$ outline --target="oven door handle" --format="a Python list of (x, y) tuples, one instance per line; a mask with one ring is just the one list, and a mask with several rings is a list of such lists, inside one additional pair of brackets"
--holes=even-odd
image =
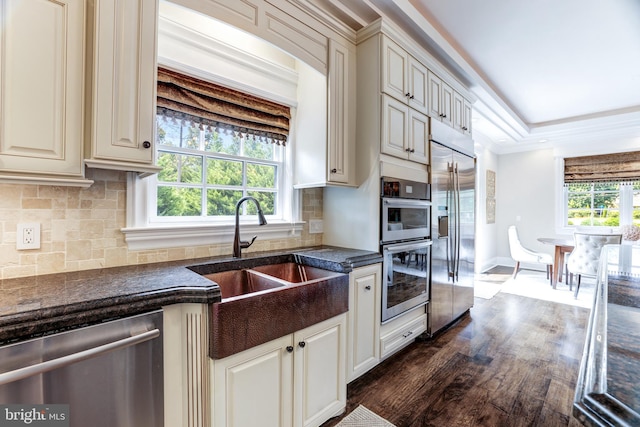
[(395, 207), (426, 207), (431, 206), (431, 202), (426, 200), (418, 199), (409, 199), (387, 198), (382, 198), (384, 205), (391, 205)]
[(385, 245), (383, 248), (384, 251), (400, 252), (405, 251), (426, 247), (430, 246), (434, 243), (430, 240), (425, 240), (418, 242), (412, 242), (402, 243), (390, 245)]

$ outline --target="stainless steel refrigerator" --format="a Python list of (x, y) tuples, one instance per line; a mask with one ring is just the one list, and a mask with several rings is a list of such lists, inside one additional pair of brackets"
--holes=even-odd
[(441, 137), (436, 130), (441, 123), (437, 123), (436, 128), (432, 129), (430, 175), (432, 190), (432, 219), (431, 236), (433, 241), (432, 250), (432, 280), (429, 319), (429, 331), (433, 334), (454, 321), (470, 309), (474, 302), (475, 219), (475, 176), (476, 162), (474, 157), (448, 147), (446, 140), (448, 133), (443, 132)]

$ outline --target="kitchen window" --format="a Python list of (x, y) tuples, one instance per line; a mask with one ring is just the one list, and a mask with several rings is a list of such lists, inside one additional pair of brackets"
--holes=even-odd
[[(263, 142), (252, 135), (242, 135), (233, 131), (225, 132), (209, 127), (202, 127), (187, 121), (181, 121), (159, 114), (157, 118), (157, 165), (162, 167), (155, 180), (156, 211), (155, 222), (161, 218), (208, 217), (213, 220), (229, 222), (235, 214), (235, 204), (241, 198), (247, 196), (255, 197), (259, 201), (265, 215), (275, 217), (282, 211), (279, 184), (282, 180), (281, 172), (284, 168), (284, 146)], [(254, 204), (243, 204), (240, 215), (257, 215)]]
[(640, 225), (640, 152), (632, 152), (570, 158), (564, 160), (564, 225), (570, 227), (615, 227), (631, 224)]
[(292, 113), (289, 107), (242, 92), (170, 70), (158, 68), (158, 101), (156, 143), (157, 165), (163, 169), (158, 174), (142, 179), (130, 174), (127, 194), (128, 210), (127, 227), (123, 230), (129, 248), (134, 250), (230, 243), (233, 239), (236, 203), (241, 197), (252, 196), (258, 200), (268, 221), (266, 226), (258, 228), (257, 213), (254, 204), (243, 204), (239, 213), (243, 233), (259, 235), (261, 240), (299, 236), (302, 228), (298, 195), (292, 187), (289, 122)]

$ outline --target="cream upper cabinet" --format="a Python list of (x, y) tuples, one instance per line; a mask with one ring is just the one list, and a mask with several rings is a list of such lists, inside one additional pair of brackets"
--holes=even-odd
[(355, 46), (349, 42), (329, 39), (328, 52), (328, 70), (326, 76), (305, 64), (299, 63), (297, 89), (299, 101), (295, 117), (297, 146), (294, 153), (294, 188), (334, 186), (355, 186), (355, 140), (356, 120), (355, 101), (356, 93), (355, 70), (356, 64)]
[(155, 165), (155, 117), (156, 93), (158, 0), (94, 0), (88, 14), (88, 33), (93, 42), (89, 47), (91, 66), (91, 76), (87, 146), (85, 156), (87, 166), (92, 167), (150, 173), (160, 170)]
[(454, 92), (450, 85), (445, 82), (432, 72), (428, 71), (429, 108), (427, 113), (431, 118), (439, 120), (453, 127), (453, 102)]
[(32, 1), (16, 0), (3, 0), (0, 6), (0, 47), (0, 180), (19, 182), (61, 185), (88, 186), (93, 182), (84, 179), (84, 168), (82, 163), (84, 98), (84, 34), (85, 0)]
[(463, 97), (459, 93), (454, 91), (453, 98), (453, 127), (460, 132), (469, 135), (471, 134), (471, 104)]
[(467, 99), (463, 98), (462, 115), (463, 115), (462, 126), (462, 131), (464, 134), (471, 135), (472, 133), (471, 126), (472, 128), (472, 108), (471, 104)]
[(381, 264), (377, 264), (369, 266), (357, 268), (350, 273), (350, 279), (348, 325), (347, 374), (347, 382), (352, 381), (377, 365), (380, 359), (380, 348), (379, 343), (381, 295)]
[(381, 152), (387, 154), (419, 163), (428, 164), (429, 160), (429, 125), (427, 116), (386, 95), (382, 95), (382, 127)]
[(414, 108), (419, 111), (426, 113), (428, 92), (427, 83), (427, 76), (428, 70), (424, 65), (414, 58), (396, 43), (387, 37), (382, 37), (382, 71), (381, 75), (382, 81), (382, 91)]
[(213, 401), (214, 427), (252, 427), (256, 426), (275, 427), (312, 427), (319, 426), (330, 418), (344, 411), (346, 404), (346, 314), (342, 314), (299, 331), (228, 357), (213, 361)]
[(328, 109), (327, 132), (327, 183), (355, 186), (355, 99), (356, 85), (353, 79), (355, 74), (355, 55), (352, 48), (347, 47), (334, 40), (329, 40), (329, 65), (327, 83), (328, 90), (327, 95)]

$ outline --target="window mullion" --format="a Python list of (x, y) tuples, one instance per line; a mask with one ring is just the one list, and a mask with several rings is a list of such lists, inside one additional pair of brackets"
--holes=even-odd
[(592, 182), (590, 193), (591, 197), (590, 208), (590, 225), (594, 227), (595, 211), (595, 186)]
[(620, 225), (632, 224), (633, 220), (632, 216), (633, 214), (633, 185), (621, 185), (620, 188)]

